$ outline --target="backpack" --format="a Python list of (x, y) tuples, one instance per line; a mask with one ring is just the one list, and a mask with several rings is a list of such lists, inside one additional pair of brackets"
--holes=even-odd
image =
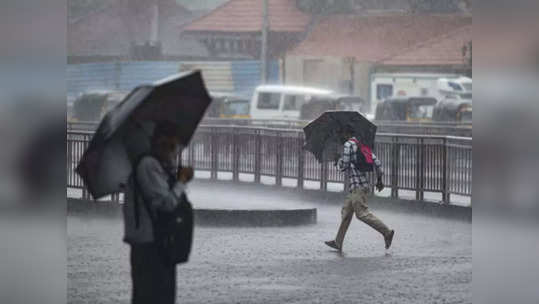
[[(154, 242), (157, 246), (158, 252), (161, 257), (163, 262), (167, 265), (174, 265), (187, 262), (190, 254), (193, 236), (193, 208), (186, 195), (182, 193), (177, 207), (172, 212), (158, 210), (152, 211), (148, 203), (141, 194), (140, 196), (152, 222)], [(136, 175), (136, 169), (142, 159), (149, 155), (143, 155), (136, 163), (134, 172), (135, 190), (135, 222), (138, 227), (139, 219), (139, 209), (137, 189), (140, 189)], [(168, 180), (169, 187), (172, 188), (176, 182), (176, 178), (171, 175)]]
[(371, 148), (363, 144), (354, 138), (349, 139), (355, 143), (357, 147), (355, 158), (352, 162), (357, 169), (362, 172), (373, 172), (374, 162), (372, 156), (372, 152)]

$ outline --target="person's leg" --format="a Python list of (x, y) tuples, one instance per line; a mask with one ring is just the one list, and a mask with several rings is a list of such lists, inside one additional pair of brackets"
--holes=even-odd
[(159, 286), (160, 300), (158, 303), (163, 304), (174, 304), (176, 297), (176, 265), (162, 265), (159, 270), (159, 275), (161, 279), (161, 285)]
[(153, 256), (151, 248), (149, 244), (145, 244), (143, 245), (131, 245), (130, 260), (131, 264), (132, 286), (132, 304), (139, 304), (154, 303), (155, 301), (153, 286), (153, 281), (154, 277), (152, 269), (152, 256)]
[(340, 250), (342, 251), (344, 238), (347, 231), (349, 227), (354, 212), (353, 205), (353, 195), (352, 193), (347, 196), (345, 203), (341, 211), (341, 215), (342, 217), (335, 241)]
[(357, 218), (371, 227), (380, 233), (386, 238), (390, 235), (391, 231), (380, 219), (370, 212), (368, 208), (367, 201), (367, 194), (368, 194), (367, 190), (359, 190), (358, 193), (357, 198), (354, 202), (354, 206), (355, 212)]

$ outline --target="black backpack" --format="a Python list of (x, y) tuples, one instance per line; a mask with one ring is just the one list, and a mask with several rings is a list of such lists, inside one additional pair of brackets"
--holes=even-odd
[[(157, 246), (159, 254), (166, 265), (174, 265), (187, 262), (188, 260), (192, 245), (194, 218), (192, 205), (188, 200), (186, 194), (182, 193), (179, 204), (173, 211), (169, 212), (158, 210), (152, 211), (147, 201), (140, 195), (147, 212), (150, 216), (152, 222), (154, 242)], [(136, 163), (135, 169), (133, 174), (135, 183), (135, 221), (137, 228), (139, 223), (139, 207), (137, 189), (140, 189), (136, 175), (136, 169), (143, 157), (154, 157), (149, 155), (143, 155)], [(177, 177), (169, 176), (168, 183), (171, 189), (174, 185)]]
[(372, 150), (368, 146), (363, 144), (354, 138), (349, 139), (356, 144), (357, 148), (355, 156), (355, 161), (353, 161), (354, 166), (361, 172), (373, 172), (374, 162), (372, 156)]

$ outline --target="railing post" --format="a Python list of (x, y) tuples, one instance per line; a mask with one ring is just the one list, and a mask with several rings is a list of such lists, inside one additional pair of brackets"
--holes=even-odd
[(240, 151), (238, 141), (238, 132), (237, 128), (233, 128), (233, 142), (232, 150), (233, 152), (232, 161), (233, 181), (238, 183), (239, 179), (239, 163)]
[(400, 144), (397, 137), (393, 136), (392, 139), (392, 159), (393, 157), (392, 164), (391, 184), (392, 186), (391, 193), (391, 197), (394, 198), (398, 198), (398, 173), (400, 165)]
[(74, 142), (68, 137), (66, 143), (67, 141), (67, 158), (66, 156), (67, 161), (67, 165), (66, 170), (67, 170), (66, 174), (67, 180), (67, 184), (68, 186), (73, 184), (73, 155), (72, 157), (73, 150), (73, 146)]
[(442, 202), (445, 204), (449, 204), (450, 200), (449, 189), (449, 185), (448, 178), (449, 180), (448, 172), (449, 174), (448, 165), (449, 167), (448, 156), (449, 156), (448, 149), (447, 138), (445, 137), (443, 138), (442, 157)]
[[(82, 186), (82, 198), (85, 200), (91, 200), (92, 198), (89, 192), (84, 184)], [(89, 144), (90, 138), (89, 138), (86, 136), (85, 136), (82, 149), (81, 150), (81, 154), (82, 156), (82, 151), (86, 151), (87, 148)]]
[(425, 166), (424, 161), (425, 163), (424, 152), (425, 152), (424, 139), (419, 137), (419, 145), (416, 146), (416, 200), (424, 200), (424, 184), (425, 170)]
[(195, 169), (196, 169), (194, 165), (194, 148), (195, 144), (193, 143), (196, 141), (192, 140), (191, 141), (188, 147), (187, 146), (188, 157), (187, 161), (188, 163), (187, 165), (192, 167)]
[(216, 178), (217, 180), (218, 162), (218, 153), (217, 136), (216, 131), (213, 127), (211, 130), (210, 137), (211, 160), (211, 166), (210, 172), (211, 170), (211, 174), (210, 178), (215, 180)]
[(328, 164), (327, 162), (323, 162), (321, 165), (321, 190), (326, 191), (327, 191), (328, 175), (329, 170), (328, 169)]
[(298, 175), (297, 182), (297, 188), (298, 190), (302, 190), (304, 185), (304, 176), (305, 156), (305, 151), (303, 148), (304, 141), (302, 140), (301, 133), (299, 135), (297, 148), (298, 162), (298, 168), (297, 177)]
[(255, 133), (255, 174), (254, 179), (255, 183), (260, 183), (261, 175), (261, 150), (262, 152), (261, 145), (261, 136), (259, 130), (256, 130)]
[(282, 185), (283, 165), (283, 140), (282, 133), (278, 132), (275, 138), (276, 138), (276, 166), (275, 173), (276, 185), (280, 186)]

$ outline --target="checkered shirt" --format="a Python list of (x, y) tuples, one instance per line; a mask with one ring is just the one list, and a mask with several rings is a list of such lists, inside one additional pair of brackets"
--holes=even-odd
[[(356, 154), (358, 147), (356, 143), (350, 139), (344, 144), (343, 156), (339, 159), (338, 164), (339, 170), (348, 174), (350, 188), (350, 192), (356, 189), (360, 188), (365, 189), (369, 189), (369, 182), (366, 172), (362, 172), (354, 166), (353, 161), (357, 160), (356, 159)], [(377, 177), (382, 177), (384, 173), (381, 167), (381, 163), (374, 153), (372, 153), (372, 157), (374, 164), (375, 170)]]

